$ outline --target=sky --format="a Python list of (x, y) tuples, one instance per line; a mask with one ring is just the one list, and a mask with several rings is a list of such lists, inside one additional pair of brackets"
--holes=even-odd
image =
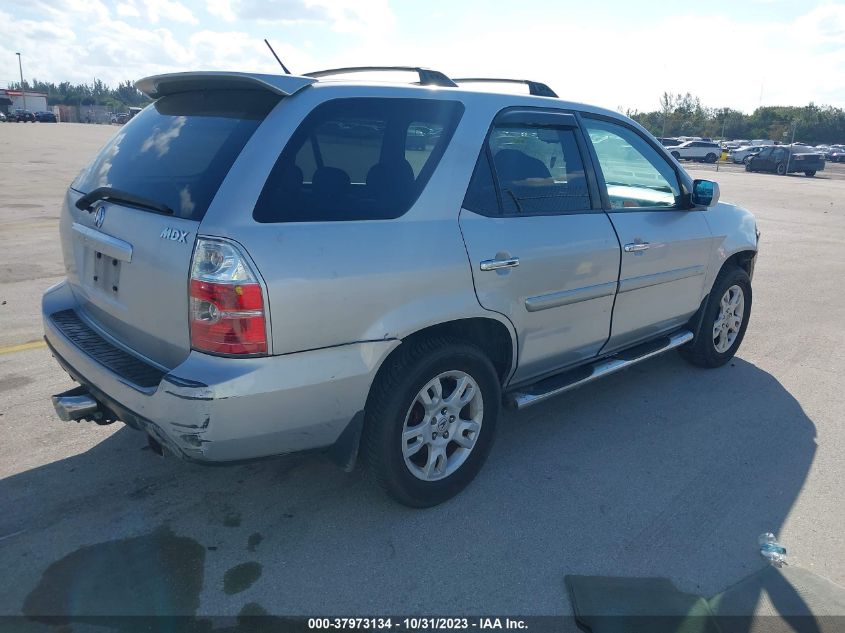
[(25, 79), (91, 83), (96, 77), (111, 85), (157, 73), (199, 70), (280, 71), (262, 40), (267, 37), (293, 74), (347, 65), (419, 65), (434, 68), (453, 76), (492, 76), (525, 78), (546, 82), (564, 99), (623, 110), (656, 111), (663, 91), (696, 94), (707, 107), (729, 107), (749, 112), (761, 105), (831, 105), (845, 108), (845, 0), (708, 0), (701, 2), (641, 0), (484, 0), (4, 0), (0, 5), (0, 88), (20, 79), (16, 52), (21, 52)]

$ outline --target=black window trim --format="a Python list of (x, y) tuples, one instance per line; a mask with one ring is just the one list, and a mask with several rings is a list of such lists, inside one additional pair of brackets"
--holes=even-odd
[(690, 193), (687, 188), (685, 179), (680, 171), (679, 166), (669, 159), (668, 149), (654, 142), (636, 128), (624, 121), (607, 115), (581, 112), (576, 114), (583, 129), (584, 127), (583, 119), (592, 119), (606, 122), (621, 126), (636, 134), (656, 151), (660, 155), (665, 157), (668, 164), (675, 174), (681, 191), (680, 204), (670, 207), (644, 207), (612, 208), (610, 202), (601, 166), (592, 143), (587, 137), (588, 148), (595, 167), (602, 199), (603, 210), (608, 213), (622, 213), (660, 211), (666, 212), (675, 211), (687, 211), (693, 209), (690, 198)]
[[(498, 213), (494, 214), (468, 209), (467, 210), (485, 217), (501, 218), (524, 217), (548, 217), (570, 215), (581, 215), (602, 212), (602, 199), (597, 177), (594, 169), (592, 156), (588, 150), (589, 146), (580, 125), (577, 112), (569, 109), (525, 106), (509, 106), (496, 113), (491, 122), (483, 141), (482, 149), (477, 158), (484, 152), (492, 175), (496, 197), (498, 202)], [(574, 136), (587, 182), (590, 208), (569, 211), (547, 212), (505, 212), (499, 182), (489, 144), (490, 137), (497, 125), (563, 128), (573, 130)], [(462, 205), (473, 182), (472, 176), (462, 199)]]

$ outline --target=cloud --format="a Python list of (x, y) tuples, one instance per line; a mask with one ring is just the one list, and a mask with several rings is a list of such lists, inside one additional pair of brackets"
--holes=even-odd
[[(346, 65), (400, 64), (432, 66), (453, 76), (498, 76), (527, 77), (548, 83), (565, 99), (616, 108), (657, 109), (659, 96), (665, 91), (696, 94), (708, 107), (728, 106), (749, 111), (761, 104), (804, 105), (808, 102), (845, 106), (845, 5), (825, 3), (807, 7), (797, 18), (784, 18), (777, 13), (742, 21), (725, 12), (701, 7), (632, 24), (611, 16), (601, 20), (601, 37), (592, 17), (538, 21), (526, 12), (477, 15), (468, 10), (461, 19), (417, 12), (411, 21), (401, 4), (398, 17), (386, 0), (192, 0), (35, 0), (5, 0), (0, 9), (0, 81), (15, 81), (18, 74), (15, 52), (22, 51), (25, 78), (90, 83), (94, 76), (111, 84), (163, 72), (217, 69), (278, 73), (278, 66), (261, 39), (269, 34), (279, 55), (294, 72)], [(712, 49), (688, 52), (678, 35), (688, 32), (692, 24), (697, 32), (714, 34)]]
[(233, 9), (231, 0), (206, 0), (206, 9), (208, 13), (229, 22), (236, 21), (237, 17)]
[(155, 25), (161, 20), (166, 20), (191, 24), (198, 24), (199, 22), (192, 12), (182, 3), (175, 0), (143, 0), (147, 10), (148, 19)]
[(209, 12), (228, 21), (240, 20), (287, 25), (308, 24), (326, 25), (338, 32), (355, 33), (392, 30), (396, 22), (395, 16), (389, 5), (388, 0), (207, 0), (206, 7)]
[(135, 4), (133, 0), (128, 1), (130, 2), (119, 3), (116, 7), (116, 11), (119, 16), (126, 17), (140, 17), (140, 12)]

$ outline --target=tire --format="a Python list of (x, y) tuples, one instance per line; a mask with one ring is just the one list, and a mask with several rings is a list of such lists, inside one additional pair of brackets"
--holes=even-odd
[(752, 168), (750, 161), (746, 162), (745, 163), (745, 171), (747, 172), (751, 172), (753, 171)]
[[(366, 406), (364, 432), (362, 441), (363, 455), (376, 481), (395, 501), (411, 507), (430, 507), (441, 503), (460, 493), (475, 477), (483, 465), (493, 444), (501, 403), (501, 390), (499, 378), (489, 358), (477, 347), (451, 337), (435, 337), (404, 345), (389, 359), (372, 387)], [(470, 378), (462, 395), (474, 394), (465, 406), (456, 404), (447, 409), (449, 398), (455, 394), (458, 381)], [(472, 445), (463, 448), (456, 441), (458, 435)], [(438, 398), (434, 387), (440, 385), (442, 400)], [(424, 393), (431, 404), (423, 404)], [(473, 381), (477, 390), (471, 391)], [(478, 425), (475, 430), (467, 427)]]
[[(749, 276), (744, 270), (736, 266), (726, 266), (719, 273), (707, 300), (699, 333), (692, 341), (678, 350), (681, 356), (693, 365), (708, 368), (714, 368), (722, 366), (732, 358), (740, 346), (747, 328), (751, 312), (752, 300), (752, 290)], [(723, 298), (729, 304), (740, 291), (741, 314), (738, 328), (735, 318), (730, 321), (724, 317)], [(728, 314), (735, 314), (736, 307)], [(723, 322), (728, 328), (719, 327)], [(729, 323), (736, 327), (730, 328)]]
[(746, 165), (746, 166), (749, 165), (752, 157), (750, 155), (743, 158), (742, 163)]
[(776, 173), (779, 175), (786, 175), (786, 165), (783, 163), (779, 163), (776, 167)]
[(712, 153), (708, 153), (705, 158), (705, 162), (710, 163), (714, 163), (718, 160), (718, 156), (716, 154)]
[(676, 160), (680, 160), (680, 153), (676, 151), (672, 151), (671, 154)]
[(816, 171), (812, 170), (808, 170), (804, 172), (807, 177), (814, 177), (816, 173)]

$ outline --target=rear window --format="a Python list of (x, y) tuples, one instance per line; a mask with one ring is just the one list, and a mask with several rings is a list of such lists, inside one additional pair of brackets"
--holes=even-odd
[(182, 93), (163, 97), (137, 115), (114, 136), (93, 161), (77, 178), (71, 187), (85, 194), (99, 187), (110, 187), (147, 198), (170, 207), (178, 217), (196, 220), (202, 219), (228, 171), (257, 127), (279, 100), (279, 96), (263, 91), (204, 91)]
[(396, 218), (405, 213), (416, 200), (436, 167), (451, 138), (463, 109), (459, 102), (420, 99), (350, 98), (329, 101), (315, 108), (296, 130), (271, 171), (253, 214), (256, 221), (267, 223), (281, 222), (346, 221)]

